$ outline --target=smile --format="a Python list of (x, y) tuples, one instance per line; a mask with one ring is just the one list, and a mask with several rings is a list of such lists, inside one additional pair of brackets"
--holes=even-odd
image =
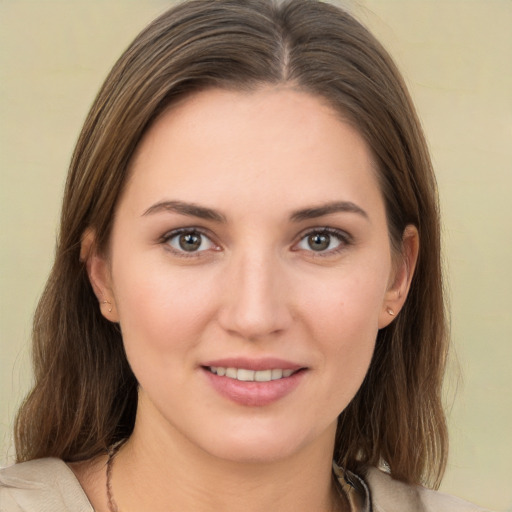
[(282, 369), (253, 370), (242, 368), (209, 366), (207, 368), (210, 372), (219, 376), (226, 377), (230, 379), (246, 382), (267, 382), (281, 379), (289, 377), (298, 370)]

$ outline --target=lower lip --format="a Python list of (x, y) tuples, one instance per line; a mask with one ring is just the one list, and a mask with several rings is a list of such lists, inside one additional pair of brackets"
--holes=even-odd
[(294, 390), (299, 384), (306, 372), (305, 370), (300, 370), (289, 377), (274, 380), (266, 382), (253, 382), (241, 381), (223, 376), (219, 376), (204, 368), (203, 371), (213, 387), (219, 394), (235, 403), (246, 406), (259, 407), (271, 404), (283, 398)]

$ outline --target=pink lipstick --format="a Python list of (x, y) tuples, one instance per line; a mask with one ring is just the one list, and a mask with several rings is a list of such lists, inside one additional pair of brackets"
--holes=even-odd
[(257, 407), (265, 406), (277, 401), (292, 392), (299, 384), (306, 372), (306, 368), (300, 365), (282, 359), (272, 358), (257, 359), (239, 358), (226, 358), (222, 359), (209, 361), (202, 365), (202, 369), (209, 382), (218, 393), (231, 401), (241, 405)]

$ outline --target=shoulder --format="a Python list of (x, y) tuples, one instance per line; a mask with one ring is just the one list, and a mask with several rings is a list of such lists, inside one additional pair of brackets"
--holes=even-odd
[(411, 485), (395, 480), (388, 474), (376, 468), (368, 468), (364, 476), (370, 490), (373, 512), (486, 512), (490, 512), (477, 506), (450, 495), (428, 489), (418, 485)]
[(45, 458), (17, 464), (0, 470), (0, 512), (63, 512), (69, 510), (77, 512), (93, 512), (93, 509), (78, 481), (71, 470), (62, 460), (54, 458)]

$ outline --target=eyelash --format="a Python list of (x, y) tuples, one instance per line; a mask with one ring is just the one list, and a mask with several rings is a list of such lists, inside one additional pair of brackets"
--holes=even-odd
[[(304, 249), (305, 252), (309, 253), (309, 256), (315, 258), (320, 257), (330, 257), (338, 254), (348, 246), (353, 245), (353, 238), (346, 232), (338, 229), (327, 227), (320, 228), (314, 228), (302, 233), (300, 236), (299, 241), (293, 246), (295, 247), (312, 235), (325, 235), (336, 238), (339, 243), (335, 248), (322, 251), (317, 251)], [(296, 248), (295, 251), (301, 250), (300, 248)]]
[[(353, 243), (352, 237), (346, 232), (338, 229), (327, 227), (310, 229), (299, 236), (299, 240), (293, 246), (293, 251), (303, 251), (310, 253), (310, 257), (325, 257), (332, 256), (337, 254)], [(206, 238), (216, 251), (220, 250), (219, 246), (214, 242), (211, 235), (203, 230), (193, 227), (189, 228), (182, 228), (171, 231), (162, 236), (159, 242), (167, 246), (167, 248), (177, 256), (185, 258), (198, 257), (201, 253), (205, 252), (210, 248), (197, 251), (188, 251), (175, 248), (170, 245), (170, 241), (182, 235), (197, 235), (202, 238), (201, 245)], [(333, 249), (319, 251), (303, 249), (296, 247), (312, 235), (325, 235), (336, 238), (340, 244)]]
[(167, 249), (179, 257), (190, 258), (197, 257), (206, 250), (194, 251), (189, 251), (177, 249), (170, 245), (171, 240), (182, 235), (196, 235), (202, 238), (201, 245), (204, 241), (204, 239), (208, 240), (210, 244), (214, 247), (214, 250), (219, 250), (218, 245), (213, 241), (213, 237), (208, 233), (198, 228), (193, 227), (189, 228), (180, 228), (167, 233), (161, 238), (159, 242), (167, 246)]

